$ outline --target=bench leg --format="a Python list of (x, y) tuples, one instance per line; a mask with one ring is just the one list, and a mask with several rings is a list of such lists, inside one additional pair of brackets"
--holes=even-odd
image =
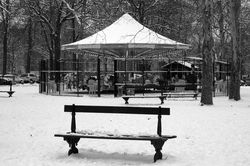
[(78, 149), (76, 147), (77, 144), (80, 139), (80, 138), (65, 137), (64, 136), (64, 140), (68, 142), (70, 148), (68, 152), (68, 155), (71, 155), (73, 153), (74, 154), (78, 153)]
[(71, 155), (73, 152), (73, 154), (77, 154), (78, 153), (78, 149), (76, 148), (76, 144), (71, 144), (71, 147), (68, 152), (68, 155)]
[(129, 98), (127, 97), (122, 98), (125, 100), (125, 104), (130, 104), (128, 102)]
[(155, 162), (160, 159), (162, 159), (162, 155), (161, 151), (163, 146), (165, 142), (165, 141), (160, 139), (158, 140), (151, 140), (151, 143), (154, 147), (156, 152), (154, 156), (154, 162)]
[(165, 97), (159, 97), (161, 101), (161, 104), (164, 104), (164, 101)]
[(12, 94), (15, 92), (7, 92), (9, 95), (9, 97), (12, 97)]

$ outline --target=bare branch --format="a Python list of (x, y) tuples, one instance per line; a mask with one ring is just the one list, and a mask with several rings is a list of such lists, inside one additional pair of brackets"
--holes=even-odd
[[(74, 9), (72, 9), (68, 3), (64, 0), (61, 1), (66, 5), (67, 9), (71, 11), (78, 23), (79, 25), (81, 23), (79, 17), (78, 18), (77, 14)], [(66, 15), (66, 17), (67, 17), (67, 16)]]
[(46, 23), (52, 33), (54, 30), (50, 22), (49, 21), (44, 15), (41, 11), (41, 8), (39, 4), (37, 2), (36, 7), (32, 5), (31, 4), (31, 3), (26, 1), (26, 0), (23, 1), (27, 4), (28, 4), (28, 6), (31, 10), (35, 12), (36, 15), (40, 17), (41, 20), (45, 23)]
[(151, 5), (147, 8), (145, 9), (145, 13), (146, 12), (156, 5), (160, 0), (155, 0), (155, 1), (151, 3)]
[(0, 3), (0, 7), (1, 9), (9, 14), (11, 13), (4, 7), (3, 6), (1, 0)]

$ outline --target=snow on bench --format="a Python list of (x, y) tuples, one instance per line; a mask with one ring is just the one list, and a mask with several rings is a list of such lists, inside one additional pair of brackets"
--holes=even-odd
[(10, 89), (8, 90), (0, 90), (0, 93), (8, 93), (10, 98), (11, 96), (12, 98), (12, 96), (15, 91), (12, 91), (12, 84), (10, 84)]

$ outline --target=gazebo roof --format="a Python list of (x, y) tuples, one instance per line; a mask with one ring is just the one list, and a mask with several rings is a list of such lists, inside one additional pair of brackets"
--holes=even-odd
[[(192, 63), (191, 63), (184, 61), (174, 61), (172, 62), (171, 62), (167, 64), (162, 66), (162, 68), (165, 68), (172, 65), (173, 64), (178, 64), (186, 67), (191, 69), (192, 67)], [(198, 66), (193, 66), (196, 68), (198, 68)]]
[(153, 31), (144, 26), (138, 22), (132, 17), (128, 14), (125, 14), (119, 18), (119, 19), (109, 26), (98, 32), (84, 39), (68, 44), (62, 45), (61, 50), (83, 50), (90, 51), (109, 50), (109, 53), (115, 54), (119, 56), (118, 50), (125, 49), (132, 49), (143, 50), (143, 52), (146, 50), (181, 49), (189, 49), (190, 45), (182, 43), (172, 40)]

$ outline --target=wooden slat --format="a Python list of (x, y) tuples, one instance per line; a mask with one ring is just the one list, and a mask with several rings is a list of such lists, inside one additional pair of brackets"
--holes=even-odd
[(117, 136), (101, 135), (102, 136), (98, 135), (92, 135), (76, 134), (56, 134), (53, 136), (58, 137), (62, 137), (67, 138), (71, 137), (76, 138), (83, 138), (100, 139), (109, 139), (126, 140), (157, 140), (161, 139), (164, 140), (176, 138), (176, 136), (172, 135), (164, 135), (160, 137), (158, 136), (139, 136), (127, 135), (129, 136), (123, 135)]
[(163, 92), (164, 96), (171, 95), (197, 95), (199, 93), (164, 93)]
[[(97, 113), (107, 113), (126, 114), (153, 114), (158, 115), (160, 112), (161, 114), (162, 115), (170, 115), (170, 108), (152, 107), (136, 107), (118, 106), (102, 106), (84, 105), (65, 105), (64, 108), (64, 112), (76, 112)], [(74, 108), (74, 111), (73, 110)]]
[(189, 94), (187, 93), (164, 93), (164, 96), (168, 97), (171, 96), (196, 96), (199, 94), (197, 93), (192, 93), (194, 94), (190, 93)]
[(121, 97), (134, 98), (160, 98), (161, 97), (166, 98), (167, 96), (166, 95), (158, 96), (130, 96), (126, 95), (128, 96), (123, 96)]

